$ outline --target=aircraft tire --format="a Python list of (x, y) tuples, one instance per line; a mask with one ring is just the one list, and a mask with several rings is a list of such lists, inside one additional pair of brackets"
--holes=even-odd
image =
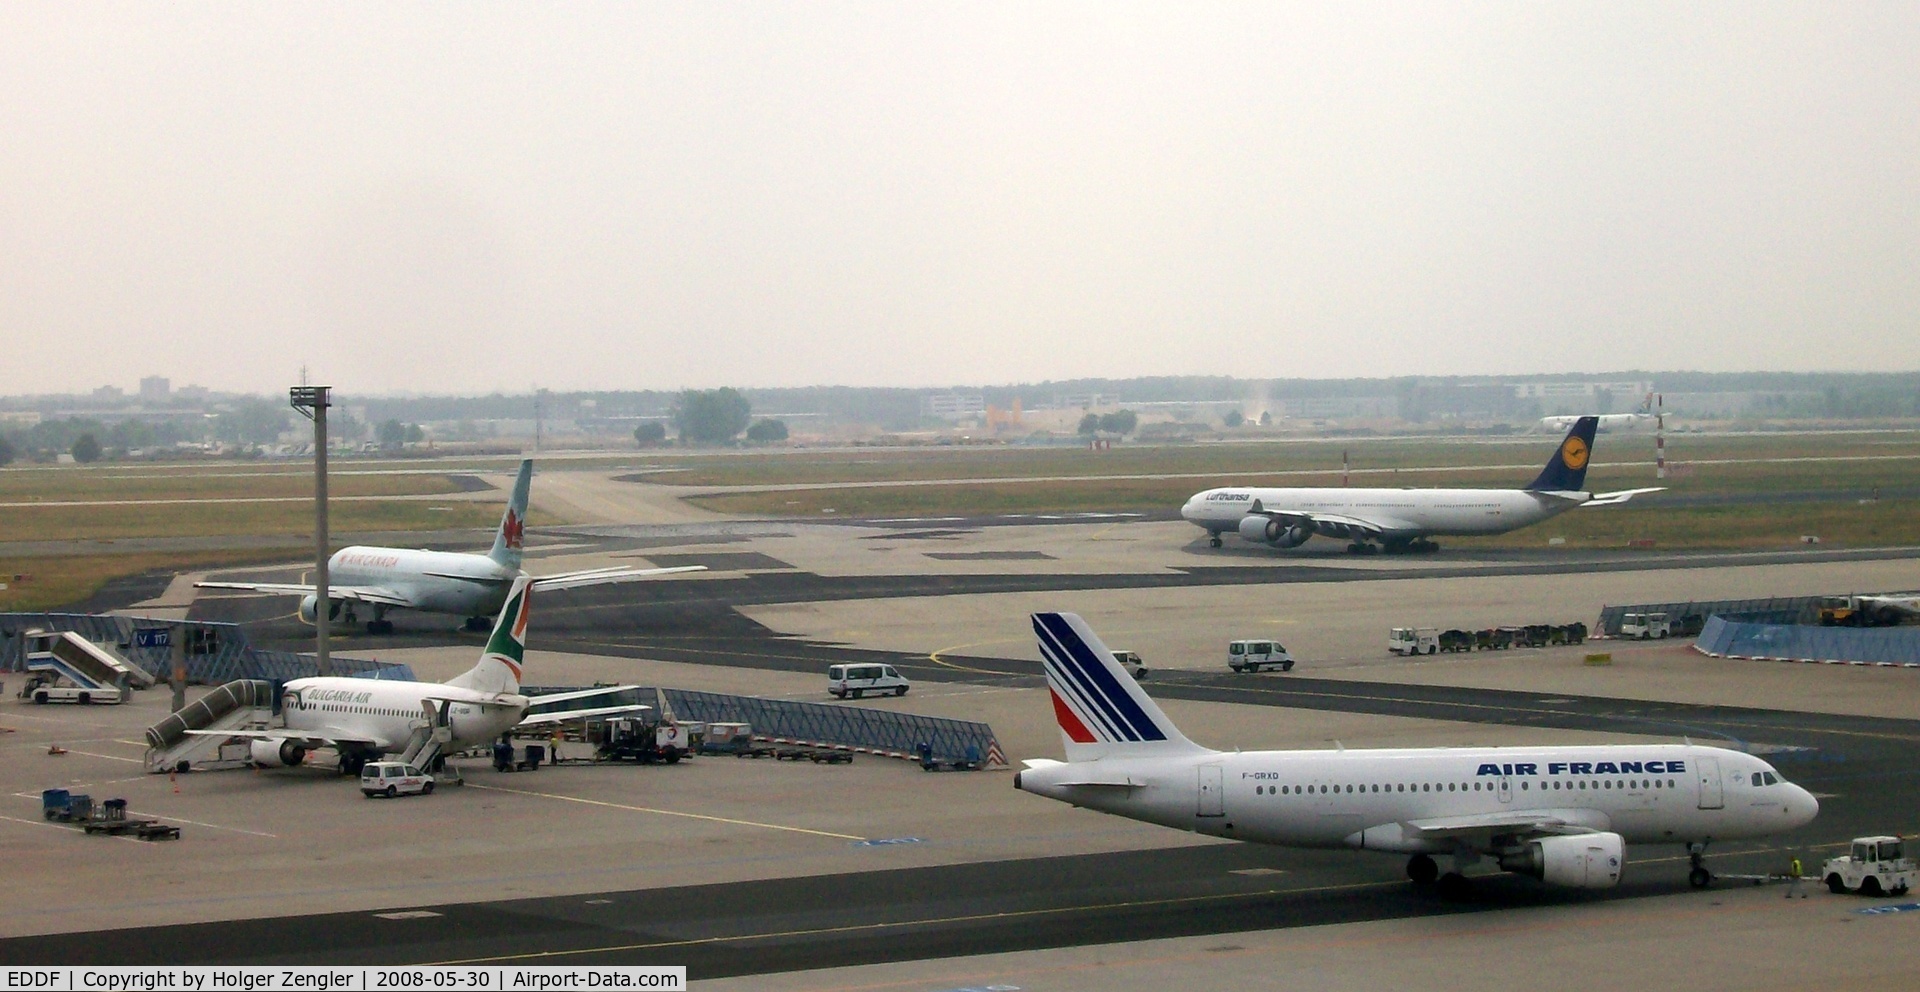
[(1439, 876), (1437, 865), (1429, 855), (1419, 854), (1410, 858), (1406, 870), (1409, 878), (1414, 884), (1423, 886), (1432, 884)]
[(1690, 870), (1688, 877), (1690, 887), (1697, 889), (1705, 889), (1712, 883), (1712, 874), (1703, 867), (1695, 867)]
[(1465, 876), (1457, 872), (1449, 872), (1440, 876), (1437, 881), (1437, 890), (1443, 899), (1451, 901), (1460, 901), (1471, 897), (1473, 889), (1472, 884)]
[(1223, 543), (1222, 539), (1217, 534), (1210, 537), (1208, 543), (1211, 548), (1218, 548), (1222, 547)]

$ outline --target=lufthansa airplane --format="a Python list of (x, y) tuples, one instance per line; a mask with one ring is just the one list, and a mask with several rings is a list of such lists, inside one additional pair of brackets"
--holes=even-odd
[[(1561, 886), (1610, 889), (1620, 881), (1628, 843), (1684, 845), (1691, 858), (1690, 884), (1699, 888), (1712, 882), (1703, 854), (1712, 841), (1761, 837), (1801, 827), (1817, 816), (1819, 804), (1807, 790), (1785, 781), (1771, 765), (1747, 753), (1705, 746), (1631, 743), (1571, 746), (1219, 752), (1185, 739), (1077, 614), (1039, 613), (1031, 616), (1067, 760), (1029, 759), (1014, 780), (1017, 789), (1086, 808), (1212, 836), (1291, 847), (1360, 849), (1408, 856), (1407, 874), (1418, 885), (1438, 881), (1455, 893), (1467, 886), (1463, 870), (1487, 858), (1502, 869)], [(1435, 857), (1451, 856), (1454, 870), (1441, 878)]]
[(1594, 494), (1582, 490), (1597, 427), (1597, 418), (1587, 415), (1575, 423), (1537, 478), (1523, 489), (1378, 488), (1279, 488), (1231, 487), (1206, 490), (1192, 496), (1180, 510), (1183, 518), (1207, 531), (1211, 547), (1220, 547), (1222, 533), (1235, 532), (1248, 541), (1285, 549), (1299, 546), (1316, 534), (1348, 540), (1351, 553), (1376, 552), (1375, 541), (1389, 553), (1437, 551), (1432, 535), (1487, 535), (1504, 533), (1542, 521), (1572, 508), (1615, 505), (1664, 486)]
[[(280, 691), (284, 725), (256, 730), (187, 730), (191, 735), (248, 739), (253, 763), (262, 767), (301, 766), (311, 750), (331, 747), (338, 753), (341, 772), (355, 775), (368, 760), (412, 750), (421, 766), (431, 765), (434, 757), (491, 742), (513, 727), (630, 712), (647, 707), (627, 705), (526, 715), (532, 700), (520, 692), (532, 588), (538, 581), (523, 575), (514, 580), (476, 667), (443, 683), (346, 677), (314, 677), (291, 680)], [(625, 686), (539, 696), (541, 704), (605, 695)]]
[[(372, 615), (365, 625), (369, 634), (391, 633), (394, 625), (384, 617), (390, 609), (408, 609), (467, 617), (467, 630), (487, 630), (486, 621), (503, 607), (509, 587), (522, 574), (522, 540), (533, 470), (532, 459), (522, 460), (515, 484), (491, 550), (485, 554), (461, 553), (381, 547), (353, 546), (341, 549), (329, 559), (329, 619), (337, 619), (343, 611), (348, 624), (357, 622), (358, 607), (367, 607)], [(705, 565), (642, 569), (618, 566), (536, 577), (534, 585), (547, 590), (626, 582), (657, 575), (704, 570)], [(197, 582), (195, 587), (302, 596), (298, 613), (305, 622), (314, 622), (318, 597), (316, 586), (304, 583)]]

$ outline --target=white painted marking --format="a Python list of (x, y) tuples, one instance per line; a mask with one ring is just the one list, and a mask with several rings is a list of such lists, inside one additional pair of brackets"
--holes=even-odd
[(393, 920), (401, 920), (431, 918), (443, 916), (440, 912), (421, 910), (411, 910), (380, 913), (372, 914), (378, 918)]

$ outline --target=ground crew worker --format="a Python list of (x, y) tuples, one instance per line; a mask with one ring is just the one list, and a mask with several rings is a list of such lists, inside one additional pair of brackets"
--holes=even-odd
[(1784, 898), (1791, 899), (1797, 892), (1803, 900), (1807, 895), (1803, 888), (1803, 867), (1799, 857), (1791, 859), (1789, 872), (1790, 886)]

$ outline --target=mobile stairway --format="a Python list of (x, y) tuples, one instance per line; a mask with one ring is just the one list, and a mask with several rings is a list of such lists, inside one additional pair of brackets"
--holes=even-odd
[(274, 684), (264, 680), (236, 680), (221, 685), (146, 730), (148, 746), (144, 760), (149, 773), (155, 774), (193, 769), (208, 770), (243, 767), (250, 759), (251, 749), (249, 743), (229, 743), (225, 738), (187, 733), (196, 730), (265, 729), (274, 723)]
[(26, 634), (26, 671), (65, 680), (83, 689), (96, 690), (119, 689), (119, 702), (126, 702), (128, 689), (147, 689), (155, 683), (154, 677), (142, 668), (129, 662), (111, 650), (95, 643), (74, 631), (49, 632), (44, 630), (28, 630)]

